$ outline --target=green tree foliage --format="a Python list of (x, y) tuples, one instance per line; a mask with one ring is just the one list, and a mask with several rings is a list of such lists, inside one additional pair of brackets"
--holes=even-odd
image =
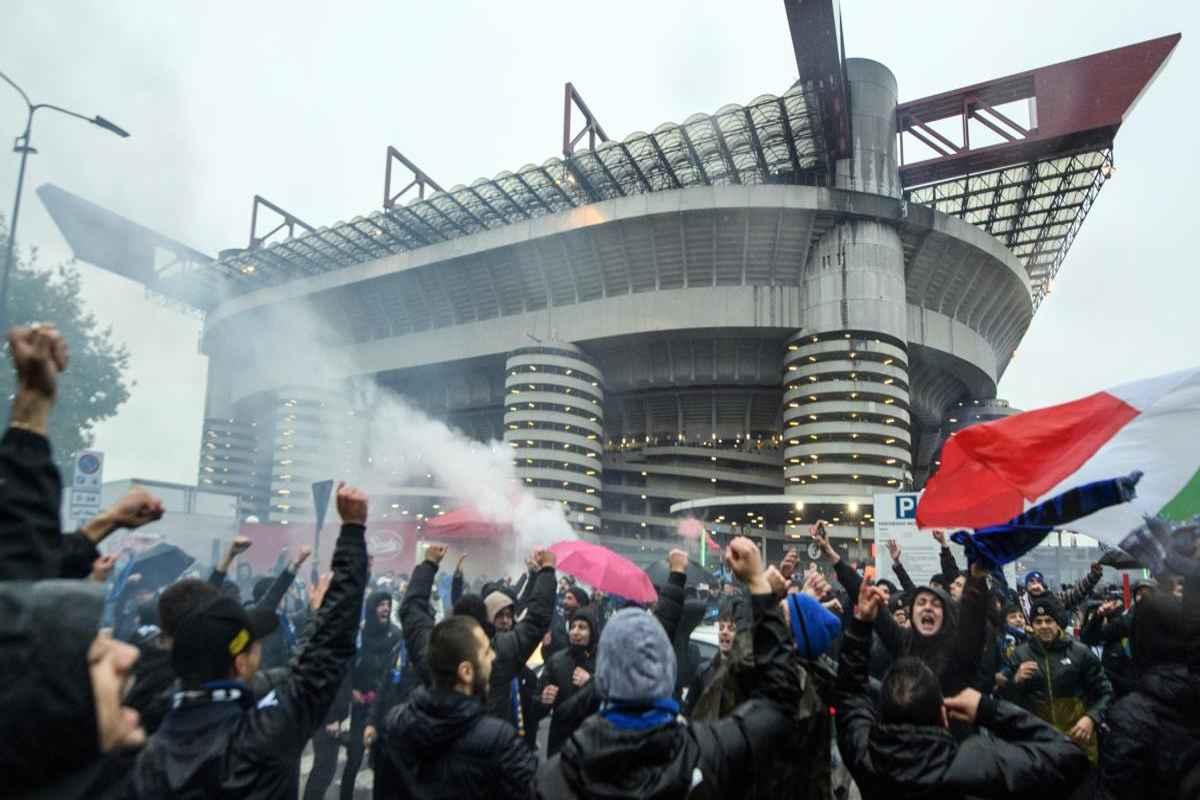
[[(17, 252), (9, 286), (10, 324), (51, 323), (57, 326), (68, 342), (70, 359), (68, 370), (60, 380), (58, 401), (50, 421), (50, 436), (56, 460), (66, 482), (71, 479), (70, 465), (74, 454), (91, 446), (94, 440), (94, 425), (113, 416), (129, 396), (129, 389), (136, 384), (125, 379), (130, 359), (125, 347), (114, 340), (111, 327), (102, 327), (84, 305), (78, 269), (70, 263), (44, 269), (38, 265), (36, 249), (32, 249), (27, 260)], [(11, 398), (14, 391), (14, 374), (8, 361), (6, 344), (4, 363), (0, 368), (0, 397)], [(0, 260), (3, 256), (6, 237), (0, 236)]]

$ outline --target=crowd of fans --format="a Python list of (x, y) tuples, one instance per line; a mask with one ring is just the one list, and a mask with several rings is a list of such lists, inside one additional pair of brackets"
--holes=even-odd
[[(309, 548), (283, 555), (270, 575), (256, 576), (236, 560), (253, 542), (238, 537), (206, 578), (186, 568), (164, 578), (98, 549), (111, 532), (149, 525), (164, 514), (160, 501), (138, 488), (76, 532), (60, 528), (61, 482), (45, 432), (69, 349), (52, 326), (10, 330), (8, 340), (17, 379), (9, 426), (0, 443), (0, 670), (0, 792), (7, 796), (77, 798), (322, 798), (333, 785), (342, 748), (341, 798), (352, 798), (363, 761), (373, 769), (376, 798), (844, 798), (972, 798), (977, 797), (1200, 798), (1200, 544), (1179, 538), (1171, 562), (1176, 574), (1136, 584), (1131, 601), (1094, 595), (1103, 573), (1098, 565), (1077, 584), (1052, 593), (1036, 571), (1012, 592), (992, 566), (978, 560), (960, 569), (942, 538), (942, 573), (925, 585), (914, 585), (890, 542), (899, 585), (873, 580), (840, 558), (817, 522), (811, 532), (835, 581), (792, 551), (770, 566), (752, 541), (734, 537), (723, 554), (732, 582), (716, 591), (689, 583), (687, 553), (672, 550), (654, 607), (642, 608), (559, 577), (552, 550), (532, 551), (521, 576), (467, 581), (461, 556), (452, 572), (442, 572), (446, 546), (430, 544), (410, 575), (373, 578), (365, 541), (369, 498), (342, 484), (335, 495), (341, 525), (329, 573), (300, 586)], [(710, 611), (716, 615), (717, 655), (703, 662), (690, 636)], [(302, 775), (301, 756), (311, 746), (312, 767)]]

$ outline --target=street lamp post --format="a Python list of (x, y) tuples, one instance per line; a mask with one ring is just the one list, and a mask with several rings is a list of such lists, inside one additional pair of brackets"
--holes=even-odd
[(37, 152), (31, 145), (31, 129), (35, 112), (44, 108), (83, 120), (127, 139), (130, 133), (100, 115), (89, 117), (55, 105), (42, 103), (33, 104), (26, 93), (4, 73), (0, 72), (0, 77), (20, 94), (26, 105), (28, 112), (26, 125), (22, 134), (15, 139), (13, 151), (21, 154), (21, 158), (8, 239), (6, 245), (6, 254), (0, 279), (0, 332), (6, 331), (9, 323), (8, 304), (8, 293), (10, 273), (14, 262), (14, 250), (22, 196), (23, 184), (28, 156)]

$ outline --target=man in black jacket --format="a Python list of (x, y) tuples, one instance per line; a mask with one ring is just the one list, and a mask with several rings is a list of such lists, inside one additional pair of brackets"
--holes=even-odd
[(326, 715), (354, 652), (354, 640), (366, 581), (367, 557), (364, 536), (367, 517), (367, 497), (363, 492), (341, 485), (337, 492), (337, 508), (343, 523), (333, 556), (333, 577), (316, 613), (312, 636), (298, 656), (284, 685), (256, 706), (246, 681), (254, 674), (259, 658), (256, 623), (269, 628), (275, 616), (255, 611), (253, 621), (242, 607), (222, 598), (190, 611), (178, 623), (172, 658), (184, 686), (160, 728), (140, 754), (131, 777), (132, 796), (140, 798), (191, 797), (295, 798), (298, 788), (298, 762), (305, 744)]
[(790, 715), (802, 692), (798, 675), (790, 666), (790, 635), (755, 544), (740, 536), (727, 547), (726, 557), (735, 576), (748, 583), (753, 597), (754, 698), (726, 718), (712, 723), (680, 724), (674, 698), (676, 663), (671, 640), (655, 618), (640, 609), (625, 609), (613, 616), (601, 635), (595, 684), (606, 703), (602, 712), (587, 719), (568, 741), (561, 752), (539, 769), (535, 793), (541, 798), (710, 798), (734, 796), (750, 784), (754, 767), (781, 750), (792, 730)]
[[(937, 678), (929, 667), (916, 658), (900, 658), (884, 678), (878, 711), (868, 689), (867, 661), (873, 625), (882, 604), (882, 594), (874, 587), (863, 583), (843, 641), (837, 683), (837, 728), (839, 749), (865, 800), (961, 800), (965, 797), (1002, 798), (1030, 796), (1061, 797), (1072, 791), (1089, 765), (1083, 751), (1055, 729), (1015, 706), (986, 697), (970, 687), (944, 700)], [(959, 743), (948, 731), (950, 720), (987, 729), (988, 734), (974, 732)]]
[(364, 619), (358, 652), (352, 668), (350, 717), (351, 721), (347, 743), (347, 758), (341, 781), (340, 796), (342, 800), (352, 800), (357, 773), (361, 765), (364, 749), (364, 733), (372, 706), (375, 702), (393, 650), (402, 639), (400, 629), (391, 622), (392, 598), (388, 591), (375, 591), (368, 596), (364, 609)]
[[(491, 672), (491, 685), (486, 704), (487, 712), (512, 724), (521, 735), (525, 735), (525, 713), (521, 699), (521, 671), (547, 631), (554, 605), (555, 593), (555, 554), (548, 550), (536, 550), (531, 558), (538, 572), (531, 578), (533, 585), (521, 621), (514, 621), (511, 597), (504, 601), (493, 600), (488, 617), (494, 631), (489, 631), (496, 656)], [(425, 560), (414, 569), (400, 610), (402, 627), (411, 664), (422, 664), (434, 622), (434, 617), (429, 595), (441, 561), (447, 552), (444, 545), (431, 544), (426, 549)]]
[(1053, 594), (1047, 592), (1034, 599), (1030, 613), (1033, 636), (1025, 643), (1018, 646), (1004, 672), (1010, 677), (1004, 692), (1005, 698), (1017, 703), (1068, 735), (1087, 751), (1092, 762), (1096, 762), (1098, 751), (1095, 734), (1112, 697), (1112, 690), (1098, 657), (1085, 645), (1065, 635), (1066, 614)]
[[(526, 745), (512, 725), (487, 712), (485, 704), (497, 655), (478, 621), (471, 617), (454, 615), (433, 626), (427, 644), (430, 685), (416, 688), (408, 702), (388, 713), (378, 745), (382, 751), (376, 767), (376, 798), (438, 800), (470, 800), (474, 798), (504, 800), (527, 797), (537, 764), (535, 753)], [(549, 586), (552, 594), (554, 585), (552, 574)]]
[[(593, 608), (585, 606), (573, 611), (567, 648), (551, 655), (544, 668), (539, 683), (539, 702), (549, 711), (557, 708), (560, 703), (566, 703), (581, 688), (589, 683), (595, 670), (595, 654), (599, 636)], [(554, 756), (562, 745), (578, 725), (581, 720), (570, 720), (564, 715), (554, 715), (551, 719), (547, 741), (547, 756)]]

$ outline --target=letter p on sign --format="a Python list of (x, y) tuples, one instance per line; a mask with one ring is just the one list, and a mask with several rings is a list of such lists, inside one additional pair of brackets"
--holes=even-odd
[(895, 497), (896, 509), (896, 520), (915, 519), (916, 510), (918, 498), (916, 495), (899, 495)]

